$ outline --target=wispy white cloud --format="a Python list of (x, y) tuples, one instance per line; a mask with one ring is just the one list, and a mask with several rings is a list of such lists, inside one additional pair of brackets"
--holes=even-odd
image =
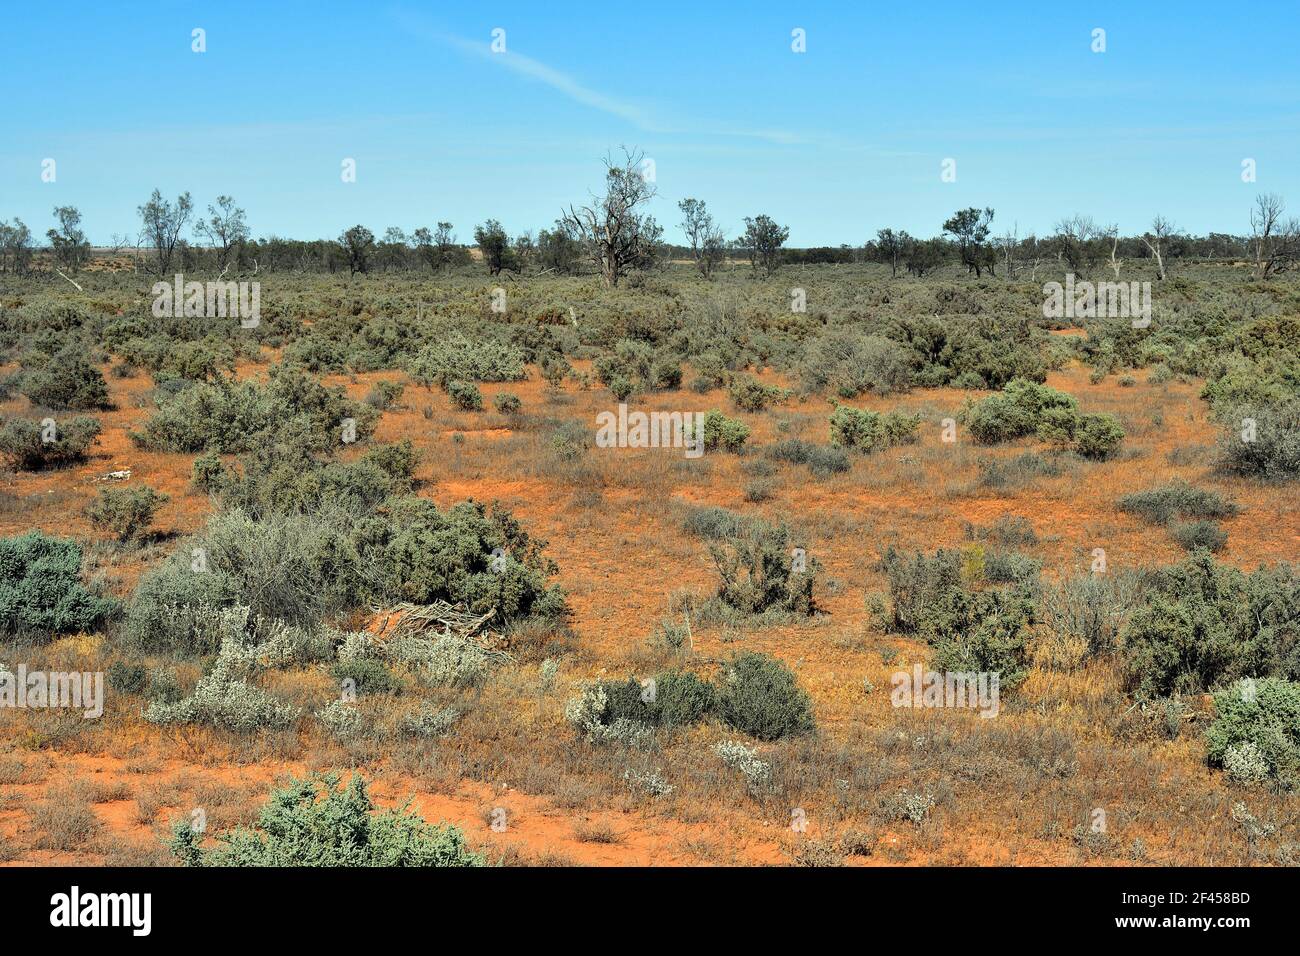
[(572, 77), (537, 60), (516, 52), (492, 53), (486, 43), (476, 43), (457, 36), (440, 34), (437, 39), (456, 48), (469, 55), (476, 56), (526, 78), (543, 83), (578, 103), (623, 119), (641, 129), (651, 132), (672, 132), (666, 126), (657, 122), (641, 107), (589, 88)]
[(722, 122), (685, 122), (663, 120), (641, 105), (594, 89), (568, 74), (536, 59), (507, 48), (506, 52), (494, 53), (487, 42), (476, 42), (436, 30), (422, 17), (400, 9), (393, 12), (396, 19), (408, 31), (453, 48), (532, 81), (540, 82), (575, 102), (623, 120), (643, 131), (659, 134), (687, 134), (745, 138), (789, 145), (807, 142), (807, 138), (803, 133), (782, 129), (756, 129), (736, 126)]

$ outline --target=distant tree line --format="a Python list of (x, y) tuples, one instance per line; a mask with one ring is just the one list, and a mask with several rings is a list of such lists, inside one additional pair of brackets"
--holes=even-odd
[[(1050, 235), (1019, 235), (1015, 227), (996, 234), (993, 208), (960, 209), (942, 223), (939, 236), (917, 238), (900, 229), (882, 228), (862, 246), (786, 248), (790, 229), (764, 214), (744, 218), (744, 232), (730, 240), (703, 200), (688, 197), (678, 203), (686, 245), (665, 244), (662, 228), (646, 208), (657, 194), (652, 167), (640, 152), (624, 148), (621, 157), (606, 156), (603, 190), (562, 210), (551, 227), (511, 237), (497, 219), (488, 219), (472, 229), (479, 265), (494, 277), (504, 272), (569, 275), (594, 272), (610, 288), (632, 273), (649, 271), (675, 258), (686, 258), (709, 280), (722, 264), (747, 259), (755, 275), (771, 276), (781, 265), (883, 263), (892, 273), (921, 277), (955, 263), (977, 278), (986, 275), (1036, 281), (1039, 271), (1112, 274), (1119, 281), (1125, 264), (1140, 260), (1154, 265), (1158, 279), (1166, 279), (1171, 264), (1180, 260), (1243, 260), (1253, 263), (1255, 276), (1264, 280), (1292, 267), (1300, 255), (1300, 220), (1285, 216), (1285, 204), (1277, 194), (1260, 194), (1250, 212), (1250, 233), (1191, 236), (1160, 215), (1141, 236), (1121, 236), (1116, 225), (1102, 225), (1081, 213), (1057, 221)], [(174, 271), (213, 270), (222, 275), (262, 271), (346, 272), (350, 275), (395, 271), (437, 271), (468, 266), (475, 261), (469, 245), (459, 242), (452, 223), (443, 221), (409, 232), (390, 225), (379, 238), (365, 225), (353, 225), (333, 240), (296, 240), (275, 236), (253, 239), (243, 210), (230, 195), (221, 195), (199, 215), (188, 191), (169, 201), (157, 189), (137, 210), (141, 224), (136, 238), (114, 236), (109, 251), (116, 256), (128, 251), (136, 270), (165, 275)], [(38, 247), (32, 231), (19, 219), (0, 223), (0, 273), (26, 274), (37, 267), (39, 250), (51, 268), (65, 274), (84, 268), (93, 253), (76, 206), (54, 207), (46, 245)]]

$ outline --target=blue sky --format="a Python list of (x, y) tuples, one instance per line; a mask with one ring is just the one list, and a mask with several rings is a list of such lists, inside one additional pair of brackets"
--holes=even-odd
[[(0, 218), (19, 217), (43, 236), (55, 205), (77, 205), (92, 241), (138, 230), (136, 208), (156, 186), (169, 196), (189, 189), (201, 209), (221, 193), (236, 196), (255, 234), (331, 238), (358, 221), (379, 232), (451, 220), (464, 240), (484, 218), (499, 218), (511, 232), (542, 227), (600, 183), (602, 156), (622, 144), (640, 146), (655, 163), (658, 218), (679, 241), (677, 200), (698, 196), (734, 236), (747, 216), (765, 212), (791, 228), (791, 245), (859, 244), (884, 225), (932, 236), (952, 210), (971, 205), (995, 208), (994, 229), (1047, 232), (1058, 218), (1078, 212), (1133, 233), (1161, 212), (1189, 232), (1244, 231), (1256, 192), (1279, 192), (1300, 216), (1300, 3), (1218, 3), (781, 3), (475, 4), (421, 3), (126, 2), (7, 5), (0, 41)], [(356, 183), (340, 181), (343, 158), (357, 160)], [(191, 52), (191, 30), (206, 30), (207, 53)], [(1242, 159), (1256, 160), (1257, 183), (1241, 182)], [(792, 29), (806, 30), (807, 52), (791, 52)], [(505, 29), (506, 53), (490, 52), (493, 28)], [(956, 159), (956, 182), (941, 182), (943, 159)], [(57, 161), (56, 182), (41, 182), (41, 162)], [(1106, 30), (1106, 52), (1091, 51), (1093, 28)]]

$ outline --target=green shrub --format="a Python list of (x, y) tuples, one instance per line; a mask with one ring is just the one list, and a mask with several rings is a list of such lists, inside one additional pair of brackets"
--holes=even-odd
[(473, 341), (458, 333), (425, 345), (409, 364), (408, 369), (413, 379), (420, 384), (430, 387), (435, 384), (445, 387), (452, 381), (475, 382), (493, 382), (520, 381), (527, 377), (523, 354), (517, 347), (485, 338), (478, 338)]
[(728, 389), (730, 397), (737, 407), (745, 411), (756, 412), (762, 411), (770, 406), (784, 401), (788, 396), (788, 391), (776, 386), (766, 385), (751, 376), (743, 376), (733, 380)]
[(352, 660), (336, 662), (331, 670), (331, 675), (338, 683), (349, 679), (358, 693), (366, 695), (385, 695), (401, 693), (402, 683), (381, 661), (368, 658), (358, 658)]
[(1000, 687), (1004, 690), (1014, 689), (1027, 675), (1029, 665), (1028, 642), (1035, 619), (1035, 604), (1022, 594), (1001, 590), (963, 591), (954, 593), (944, 616), (939, 618), (936, 627), (926, 636), (936, 650), (930, 666), (945, 672), (994, 672), (998, 674)]
[(220, 490), (226, 477), (226, 470), (220, 456), (214, 452), (205, 452), (195, 458), (192, 468), (192, 474), (191, 481), (196, 488), (204, 492), (213, 493)]
[(454, 406), (462, 410), (473, 411), (480, 411), (484, 406), (483, 397), (477, 385), (471, 382), (456, 380), (451, 380), (446, 383), (446, 390)]
[(131, 664), (121, 661), (114, 661), (108, 668), (105, 675), (109, 687), (117, 693), (130, 694), (138, 694), (143, 693), (147, 686), (148, 680), (147, 672), (144, 666), (140, 664)]
[[(710, 543), (709, 551), (721, 580), (718, 597), (724, 604), (744, 613), (757, 614), (777, 610), (808, 615), (814, 613), (813, 587), (818, 566), (815, 560), (805, 554), (796, 555), (788, 528), (784, 525), (772, 526), (762, 522), (751, 522), (732, 539)], [(803, 570), (795, 570), (797, 559), (802, 559)]]
[(239, 453), (259, 450), (279, 440), (303, 454), (337, 447), (343, 436), (345, 422), (351, 422), (358, 440), (371, 435), (380, 414), (370, 406), (348, 399), (341, 388), (326, 388), (297, 368), (275, 368), (267, 382), (222, 380), (196, 384), (160, 401), (158, 410), (145, 424), (143, 430), (130, 436), (141, 447), (155, 451)]
[(1287, 792), (1300, 787), (1300, 683), (1272, 678), (1254, 679), (1246, 678), (1215, 694), (1215, 718), (1205, 732), (1207, 754), (1211, 765), (1223, 767), (1241, 783), (1270, 781)]
[(782, 662), (766, 654), (746, 652), (734, 658), (721, 679), (718, 691), (718, 713), (730, 726), (755, 738), (769, 741), (812, 731), (814, 723), (809, 696), (798, 684), (794, 675)]
[(1186, 550), (1191, 551), (1200, 548), (1213, 553), (1221, 551), (1228, 541), (1228, 534), (1221, 530), (1215, 522), (1202, 520), (1193, 522), (1175, 522), (1169, 526), (1170, 536)]
[(1031, 411), (1000, 395), (992, 395), (968, 406), (962, 411), (962, 419), (977, 442), (984, 444), (992, 444), (1008, 441), (1034, 433), (1038, 425), (1038, 421)]
[(1117, 419), (1110, 414), (1081, 414), (1074, 432), (1075, 450), (1085, 458), (1103, 459), (1111, 456), (1125, 437), (1125, 432)]
[(749, 426), (739, 420), (729, 418), (716, 410), (711, 410), (705, 414), (703, 429), (704, 444), (706, 449), (720, 448), (724, 450), (734, 452), (743, 447), (750, 434)]
[(916, 433), (920, 423), (920, 416), (911, 416), (897, 412), (880, 413), (838, 404), (830, 418), (831, 440), (834, 445), (857, 449), (867, 453), (880, 449), (916, 441)]
[(949, 593), (963, 588), (962, 558), (957, 551), (939, 549), (932, 558), (919, 551), (909, 557), (898, 551), (891, 544), (881, 556), (880, 567), (888, 579), (891, 603), (888, 617), (884, 623), (888, 632), (911, 636), (931, 633), (936, 629), (931, 620), (947, 602)]
[(364, 398), (366, 404), (381, 411), (393, 408), (400, 401), (405, 389), (405, 383), (381, 380), (376, 383)]
[(663, 726), (683, 726), (695, 723), (714, 712), (717, 704), (717, 690), (712, 684), (690, 671), (667, 671), (655, 676), (655, 697), (653, 706), (656, 722)]
[(104, 488), (86, 510), (87, 516), (94, 526), (111, 532), (122, 542), (144, 535), (151, 528), (156, 513), (163, 503), (169, 500), (169, 496), (159, 493), (149, 486), (135, 486), (127, 488)]
[(48, 419), (45, 424), (27, 419), (6, 419), (0, 429), (0, 452), (15, 470), (38, 470), (48, 467), (59, 467), (85, 460), (87, 451), (101, 432), (100, 422), (95, 418), (79, 416), (58, 424)]
[(851, 460), (845, 448), (838, 445), (823, 446), (797, 439), (784, 439), (768, 449), (767, 455), (774, 460), (806, 465), (814, 475), (821, 477), (846, 472), (851, 469)]
[(1161, 570), (1147, 585), (1144, 602), (1131, 616), (1121, 631), (1128, 685), (1142, 699), (1202, 693), (1247, 676), (1300, 679), (1300, 578), (1289, 564), (1260, 569), (1249, 575), (1216, 561), (1207, 551), (1197, 551), (1181, 563)]
[(1073, 397), (1044, 385), (1018, 378), (1008, 382), (1000, 394), (989, 396), (966, 407), (962, 413), (962, 418), (977, 442), (988, 444), (1003, 442), (1035, 433), (1043, 421), (1047, 422), (1050, 429), (1058, 432), (1062, 426), (1061, 414), (1065, 415), (1067, 421), (1077, 414), (1077, 403)]
[[(391, 510), (391, 529), (372, 542), (383, 592), (396, 599), (424, 605), (439, 599), (465, 605), (477, 614), (496, 608), (499, 619), (507, 623), (532, 615), (555, 620), (567, 614), (562, 590), (545, 582), (558, 571), (554, 563), (542, 555), (546, 542), (530, 537), (508, 511), (494, 504), (490, 511), (481, 503), (463, 502), (442, 511), (427, 499), (406, 499)], [(494, 561), (493, 551), (502, 551), (502, 560)]]
[(682, 369), (679, 362), (666, 358), (659, 358), (654, 364), (651, 370), (650, 383), (653, 388), (661, 390), (674, 390), (680, 387), (682, 379)]
[(222, 508), (243, 510), (256, 517), (271, 513), (304, 514), (327, 508), (355, 515), (370, 514), (391, 497), (409, 493), (413, 486), (413, 472), (419, 458), (408, 438), (399, 443), (375, 446), (355, 461), (321, 463), (311, 460), (303, 461), (285, 453), (284, 446), (276, 442), (241, 459), (242, 471), (227, 474), (219, 484)]
[(183, 821), (175, 826), (170, 847), (177, 859), (186, 866), (233, 867), (461, 867), (485, 865), (485, 858), (468, 847), (459, 828), (447, 825), (432, 826), (409, 811), (409, 804), (389, 810), (376, 811), (361, 775), (354, 775), (345, 787), (339, 788), (337, 774), (325, 774), (302, 780), (293, 780), (284, 788), (273, 791), (254, 828), (240, 828), (216, 835), (218, 845), (207, 850), (200, 845), (205, 836)]
[(829, 389), (837, 396), (844, 399), (854, 398), (868, 391), (883, 394), (906, 390), (912, 382), (913, 369), (920, 364), (920, 357), (914, 349), (879, 335), (862, 335), (854, 331), (838, 330), (829, 333), (813, 342), (808, 355), (799, 368), (801, 378), (805, 386), (813, 390)]
[(81, 582), (82, 550), (75, 542), (50, 537), (38, 531), (31, 531), (21, 536), (0, 538), (0, 632), (43, 640), (54, 634), (94, 631), (98, 628), (117, 607), (113, 600), (93, 595)]
[(508, 415), (517, 413), (521, 410), (522, 404), (518, 396), (512, 393), (500, 393), (494, 396), (493, 403), (497, 412)]
[(714, 352), (700, 354), (691, 362), (697, 376), (690, 382), (690, 387), (694, 392), (703, 393), (716, 389), (725, 387), (732, 381), (732, 375), (723, 359)]
[(608, 384), (611, 392), (616, 399), (621, 402), (627, 400), (635, 390), (635, 387), (629, 378), (620, 375), (612, 378)]
[(111, 407), (106, 383), (100, 370), (92, 365), (84, 352), (73, 345), (60, 351), (36, 369), (24, 372), (19, 385), (20, 390), (35, 405), (56, 409), (106, 409)]
[[(888, 632), (920, 637), (936, 649), (932, 666), (945, 671), (997, 671), (1001, 687), (1009, 690), (1022, 680), (1028, 671), (1028, 640), (1036, 618), (1037, 562), (1023, 560), (997, 572), (998, 576), (1010, 578), (1014, 583), (1009, 589), (976, 589), (977, 581), (968, 579), (961, 553), (940, 548), (932, 558), (920, 551), (909, 558), (890, 546), (882, 555), (880, 565), (889, 582), (890, 602), (882, 622)], [(980, 563), (978, 577), (983, 581), (988, 571), (987, 560)]]
[(984, 571), (984, 579), (990, 583), (999, 584), (1026, 584), (1036, 581), (1041, 571), (1041, 562), (1029, 556), (1014, 552), (991, 551), (985, 556)]
[(1175, 518), (1188, 519), (1206, 519), (1231, 517), (1239, 513), (1239, 506), (1215, 491), (1197, 488), (1180, 479), (1175, 479), (1165, 484), (1127, 495), (1119, 500), (1118, 506), (1121, 511), (1135, 515), (1155, 524), (1167, 524)]
[(1219, 416), (1225, 424), (1225, 430), (1219, 441), (1219, 458), (1221, 467), (1233, 474), (1275, 481), (1293, 480), (1300, 476), (1300, 399), (1266, 405), (1241, 406)]

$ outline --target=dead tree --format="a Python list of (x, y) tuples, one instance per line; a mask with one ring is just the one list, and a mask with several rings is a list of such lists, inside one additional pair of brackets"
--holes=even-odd
[(1164, 262), (1162, 247), (1175, 233), (1175, 228), (1173, 224), (1162, 216), (1158, 215), (1153, 218), (1151, 229), (1140, 238), (1156, 260), (1158, 280), (1163, 281), (1167, 278)]
[(662, 230), (643, 208), (657, 194), (657, 188), (645, 171), (643, 153), (625, 148), (623, 162), (616, 162), (611, 155), (605, 158), (606, 183), (604, 196), (593, 195), (591, 204), (580, 207), (570, 206), (562, 217), (600, 273), (603, 283), (608, 287), (615, 287), (627, 270), (650, 261)]

